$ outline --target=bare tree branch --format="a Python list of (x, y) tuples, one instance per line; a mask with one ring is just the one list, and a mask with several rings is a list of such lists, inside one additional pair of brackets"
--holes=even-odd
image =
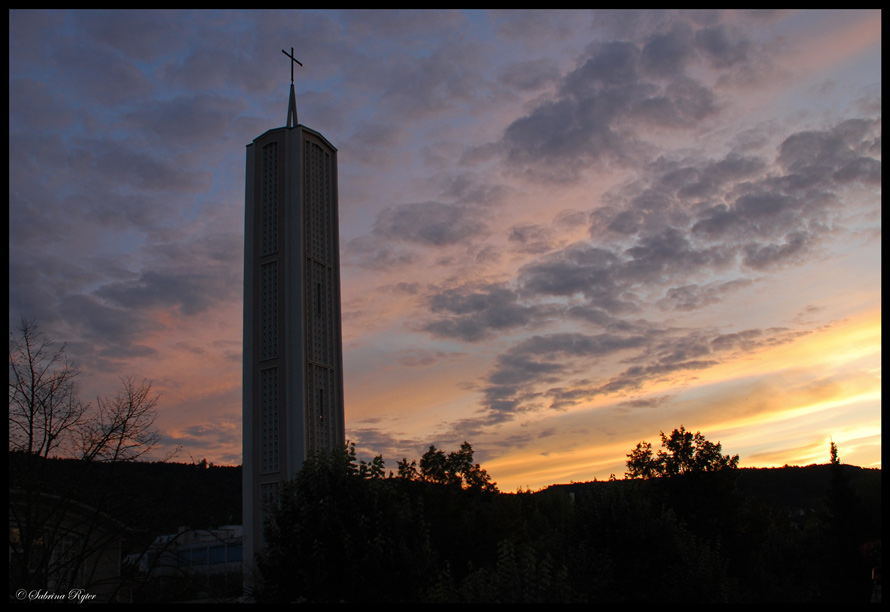
[(9, 449), (45, 457), (71, 453), (72, 435), (80, 425), (88, 408), (78, 400), (76, 379), (80, 371), (76, 365), (67, 359), (64, 345), (54, 350), (52, 339), (43, 334), (35, 322), (22, 317), (17, 336), (10, 333), (9, 352)]

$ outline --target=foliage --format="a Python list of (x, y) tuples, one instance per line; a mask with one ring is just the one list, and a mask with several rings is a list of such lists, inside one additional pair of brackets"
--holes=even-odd
[(653, 456), (651, 444), (644, 441), (637, 444), (635, 450), (628, 454), (626, 477), (646, 479), (656, 477), (669, 477), (692, 473), (718, 472), (727, 469), (732, 470), (738, 468), (739, 456), (722, 455), (722, 447), (720, 443), (714, 444), (709, 441), (699, 432), (693, 434), (681, 426), (668, 436), (661, 432), (661, 437), (663, 450), (659, 450), (657, 455)]
[[(260, 601), (376, 603), (550, 603), (781, 602), (866, 601), (871, 592), (860, 584), (869, 571), (842, 554), (859, 537), (850, 530), (850, 521), (862, 520), (860, 515), (836, 516), (846, 530), (836, 529), (829, 514), (815, 513), (800, 516), (754, 495), (752, 475), (763, 475), (770, 483), (787, 470), (684, 470), (685, 477), (630, 479), (555, 486), (539, 492), (497, 493), (467, 486), (465, 479), (447, 478), (450, 453), (431, 447), (420, 461), (403, 459), (396, 474), (382, 476), (383, 458), (360, 463), (351, 446), (332, 454), (312, 458), (287, 492), (266, 531), (268, 549), (259, 563), (265, 580)], [(809, 489), (821, 489), (826, 505), (831, 496), (827, 471), (818, 479), (808, 471), (794, 475), (794, 482), (812, 481), (801, 499), (809, 499)], [(879, 539), (880, 487), (869, 484), (870, 500), (877, 494), (877, 530), (866, 537)], [(692, 466), (697, 447), (716, 449), (698, 443), (692, 435)], [(735, 485), (743, 479), (748, 485), (743, 495)]]
[(473, 463), (474, 453), (471, 445), (465, 440), (458, 451), (454, 451), (448, 454), (432, 445), (428, 449), (420, 459), (420, 469), (419, 474), (414, 467), (414, 462), (407, 464), (407, 459), (403, 459), (399, 464), (399, 476), (410, 480), (418, 478), (424, 481), (452, 486), (459, 486), (465, 489), (490, 492), (497, 492), (496, 483), (492, 482), (486, 470), (477, 463)]
[(576, 585), (588, 602), (662, 602), (666, 601), (717, 602), (729, 600), (734, 592), (734, 581), (730, 578), (726, 561), (720, 554), (719, 544), (697, 534), (681, 519), (652, 482), (612, 481), (595, 486), (577, 489), (575, 519), (572, 524), (571, 549), (572, 584)]
[[(356, 462), (354, 444), (340, 449), (318, 453), (308, 458), (294, 481), (283, 490), (280, 501), (265, 529), (267, 545), (258, 562), (265, 583), (257, 598), (261, 601), (296, 601), (319, 602), (357, 601), (412, 601), (418, 598), (417, 588), (431, 563), (428, 539), (418, 502), (382, 478), (383, 459), (366, 464)], [(401, 587), (392, 598), (391, 581), (396, 581)]]
[(284, 489), (279, 504), (265, 528), (266, 547), (257, 562), (264, 581), (257, 596), (260, 601), (351, 602), (409, 602), (451, 599), (440, 588), (443, 568), (454, 568), (451, 579), (461, 585), (474, 571), (496, 561), (499, 543), (513, 533), (526, 531), (514, 521), (519, 514), (510, 510), (513, 500), (499, 496), (486, 471), (473, 461), (474, 452), (470, 443), (464, 443), (458, 451), (447, 453), (432, 446), (418, 462), (402, 459), (396, 476), (384, 477), (384, 462), (380, 456), (368, 463), (356, 459), (354, 445), (310, 456), (292, 483)]

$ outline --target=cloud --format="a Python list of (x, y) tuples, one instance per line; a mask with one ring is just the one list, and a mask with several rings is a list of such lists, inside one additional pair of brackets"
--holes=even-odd
[(777, 162), (793, 180), (793, 187), (810, 187), (820, 184), (831, 184), (832, 179), (844, 182), (860, 179), (870, 183), (880, 183), (880, 160), (871, 157), (873, 144), (880, 138), (874, 132), (876, 125), (875, 121), (863, 119), (849, 119), (828, 130), (798, 132), (785, 139), (781, 145)]
[(87, 38), (79, 39), (67, 38), (52, 46), (52, 59), (59, 68), (62, 82), (70, 92), (75, 92), (84, 99), (102, 107), (133, 102), (152, 93), (152, 86), (148, 78), (135, 64), (133, 60), (105, 46), (95, 44)]
[[(571, 333), (540, 335), (516, 343), (498, 357), (496, 364), (484, 379), (482, 418), (488, 425), (509, 421), (524, 413), (566, 408), (604, 396), (612, 396), (645, 389), (650, 383), (688, 377), (731, 360), (792, 341), (811, 332), (804, 330), (770, 329), (749, 329), (727, 333), (707, 329), (695, 330), (659, 328), (650, 325), (636, 327), (624, 333), (618, 330), (596, 334)], [(620, 371), (615, 371), (614, 363), (632, 364)], [(594, 367), (601, 361), (610, 364), (603, 368)]]
[(517, 293), (503, 286), (491, 285), (477, 289), (471, 288), (449, 289), (429, 296), (430, 311), (440, 317), (424, 325), (423, 329), (437, 337), (454, 338), (469, 342), (476, 342), (490, 337), (496, 333), (542, 323), (550, 316), (554, 314), (554, 309), (546, 305), (525, 305), (520, 302)]
[(574, 180), (585, 167), (607, 163), (627, 164), (640, 158), (644, 144), (643, 130), (645, 126), (664, 128), (689, 127), (718, 112), (718, 105), (714, 93), (688, 74), (685, 69), (695, 56), (694, 35), (689, 25), (678, 24), (666, 32), (654, 35), (643, 45), (627, 41), (598, 42), (591, 45), (585, 59), (563, 77), (557, 95), (541, 103), (528, 114), (513, 121), (505, 130), (501, 146), (508, 164), (540, 178), (555, 180)]
[(396, 267), (402, 267), (414, 263), (417, 259), (417, 254), (389, 243), (374, 236), (362, 236), (353, 239), (348, 242), (344, 259), (351, 265), (369, 269), (388, 269)]
[(695, 33), (695, 46), (702, 51), (714, 68), (726, 68), (746, 61), (751, 48), (751, 42), (737, 31), (733, 31), (730, 27), (721, 24), (716, 26), (703, 28)]
[(83, 39), (93, 43), (115, 49), (125, 56), (145, 62), (154, 60), (159, 57), (186, 47), (186, 30), (178, 19), (170, 19), (177, 15), (169, 11), (156, 10), (152, 11), (112, 10), (77, 12), (71, 16), (84, 33)]
[(163, 328), (157, 322), (145, 317), (139, 312), (110, 306), (93, 296), (81, 294), (69, 294), (59, 298), (58, 313), (70, 326), (78, 331), (87, 341), (96, 343), (98, 347), (105, 348), (111, 346), (117, 348), (130, 346), (132, 338), (149, 331), (156, 331)]
[(523, 291), (541, 295), (570, 296), (579, 293), (602, 300), (605, 310), (622, 310), (628, 307), (618, 298), (619, 292), (612, 272), (620, 261), (619, 255), (607, 249), (585, 244), (576, 244), (525, 266), (519, 270), (519, 280)]
[(207, 143), (207, 148), (222, 134), (226, 134), (230, 132), (237, 117), (249, 108), (243, 101), (233, 97), (210, 94), (198, 94), (196, 95), (180, 95), (170, 99), (161, 100), (155, 99), (146, 101), (135, 110), (126, 115), (125, 120), (130, 128), (145, 136), (147, 141), (154, 145), (161, 145), (165, 150), (191, 148), (200, 143)]
[(536, 91), (542, 89), (558, 82), (558, 67), (552, 59), (546, 58), (538, 58), (508, 65), (499, 71), (498, 81), (518, 91)]
[(516, 250), (526, 253), (543, 253), (552, 249), (555, 245), (555, 238), (553, 230), (550, 227), (539, 224), (525, 223), (516, 225), (510, 228), (508, 240), (515, 245)]
[(485, 224), (479, 219), (478, 211), (467, 206), (431, 201), (397, 205), (384, 209), (378, 216), (374, 226), (375, 235), (392, 240), (412, 242), (427, 246), (442, 247), (466, 242), (472, 238), (483, 237), (489, 233)]
[(659, 301), (658, 305), (664, 308), (680, 311), (690, 311), (720, 303), (726, 295), (752, 284), (750, 279), (736, 279), (732, 281), (709, 283), (705, 285), (691, 284), (668, 288), (664, 298)]
[(643, 47), (641, 55), (641, 67), (648, 74), (655, 77), (664, 77), (671, 74), (680, 74), (684, 72), (687, 66), (694, 56), (696, 35), (688, 24), (680, 22), (673, 24), (666, 32), (660, 32), (651, 37)]
[(216, 278), (205, 274), (184, 271), (169, 273), (147, 270), (132, 280), (109, 283), (99, 288), (95, 295), (118, 307), (136, 311), (156, 308), (179, 309), (184, 316), (192, 316), (205, 311), (217, 301), (228, 296), (230, 292), (216, 283)]
[(636, 350), (647, 345), (649, 341), (644, 335), (625, 335), (610, 333), (593, 334), (561, 333), (535, 336), (515, 344), (497, 358), (495, 367), (485, 378), (484, 396), (485, 413), (492, 422), (500, 422), (514, 418), (516, 414), (533, 409), (540, 394), (536, 387), (541, 384), (554, 384), (577, 372), (591, 367), (597, 360), (619, 353)]

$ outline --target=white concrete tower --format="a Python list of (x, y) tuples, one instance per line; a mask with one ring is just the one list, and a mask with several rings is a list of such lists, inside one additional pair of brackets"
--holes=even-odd
[(337, 150), (319, 133), (297, 123), (292, 62), (292, 78), (286, 126), (267, 131), (247, 145), (246, 168), (243, 370), (243, 505), (245, 581), (251, 581), (254, 555), (263, 548), (263, 519), (277, 499), (281, 485), (294, 478), (308, 454), (316, 450), (340, 447), (345, 444), (339, 261)]

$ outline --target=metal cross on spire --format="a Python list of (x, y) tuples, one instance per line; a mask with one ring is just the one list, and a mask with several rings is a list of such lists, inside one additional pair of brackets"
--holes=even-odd
[(293, 67), (294, 61), (302, 67), (304, 65), (294, 57), (294, 49), (295, 48), (291, 47), (291, 51), (289, 55), (285, 50), (282, 49), (282, 53), (289, 57), (292, 60), (290, 65), (291, 69), (291, 82), (294, 83), (294, 76)]
[(291, 59), (291, 78), (290, 95), (288, 107), (288, 111), (286, 125), (289, 128), (295, 127), (298, 123), (295, 96), (293, 67), (295, 62), (302, 67), (302, 63), (294, 57), (294, 50), (292, 46), (290, 55), (284, 50), (282, 48), (282, 52)]

